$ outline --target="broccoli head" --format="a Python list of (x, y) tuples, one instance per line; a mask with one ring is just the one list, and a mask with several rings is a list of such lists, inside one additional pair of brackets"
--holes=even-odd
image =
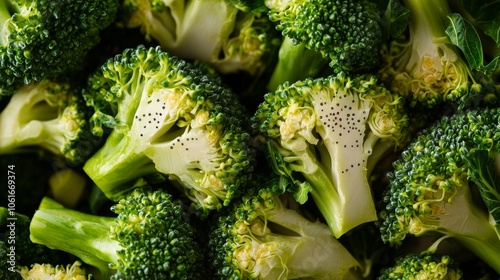
[(253, 168), (254, 156), (253, 149), (250, 145), (249, 122), (250, 117), (234, 93), (224, 86), (218, 78), (196, 66), (162, 51), (159, 47), (151, 48), (139, 47), (126, 50), (121, 54), (107, 61), (96, 73), (90, 77), (88, 87), (84, 95), (88, 104), (94, 107), (96, 112), (91, 119), (94, 125), (94, 133), (103, 134), (106, 125), (112, 129), (104, 144), (85, 164), (83, 169), (107, 197), (113, 200), (119, 199), (122, 193), (126, 191), (124, 184), (146, 175), (158, 173), (166, 174), (172, 182), (178, 183), (199, 210), (207, 211), (220, 208), (236, 195), (239, 187), (245, 183)]
[(66, 208), (48, 197), (44, 198), (33, 218), (30, 225), (31, 239), (36, 243), (67, 252), (79, 258), (84, 262), (99, 269), (104, 276), (110, 279), (200, 279), (202, 259), (195, 237), (194, 229), (189, 222), (186, 209), (180, 201), (175, 199), (169, 194), (160, 189), (154, 190), (147, 186), (133, 190), (124, 198), (110, 208), (118, 216), (98, 216)]
[(91, 114), (91, 109), (87, 107), (81, 93), (81, 87), (65, 80), (44, 80), (27, 84), (16, 89), (5, 108), (0, 113), (0, 154), (10, 154), (31, 151), (38, 149), (43, 149), (66, 160), (68, 164), (77, 165), (82, 164), (92, 153), (99, 139), (91, 133), (89, 121)]
[[(495, 156), (500, 147), (499, 134), (499, 127), (500, 108), (481, 108), (481, 109), (461, 111), (443, 117), (430, 127), (425, 129), (403, 150), (400, 158), (393, 163), (394, 170), (388, 173), (389, 188), (384, 199), (386, 209), (381, 212), (381, 232), (383, 241), (398, 247), (407, 235), (421, 236), (426, 235), (451, 237), (482, 259), (498, 272), (500, 272), (500, 240), (494, 225), (490, 221), (490, 216), (483, 202), (475, 196), (483, 186), (473, 183), (485, 178), (489, 181), (490, 176), (478, 176), (485, 170), (497, 170), (498, 163), (489, 160), (485, 154)], [(491, 167), (481, 167), (488, 164)]]
[(327, 225), (317, 221), (311, 221), (299, 210), (300, 206), (286, 190), (288, 183), (288, 178), (271, 175), (265, 177), (261, 175), (253, 181), (253, 185), (244, 196), (222, 212), (218, 217), (209, 236), (209, 260), (212, 266), (216, 279), (354, 279), (346, 277), (358, 275), (360, 271), (358, 261), (331, 234)]
[[(326, 63), (332, 68), (334, 74), (341, 72), (352, 74), (366, 73), (374, 68), (379, 59), (379, 47), (382, 41), (382, 31), (378, 7), (372, 2), (365, 0), (352, 1), (340, 0), (333, 1), (329, 0), (273, 0), (265, 2), (270, 20), (276, 23), (276, 27), (282, 34), (284, 38), (277, 65), (269, 84), (269, 89), (273, 90), (280, 84), (286, 81), (293, 82), (306, 78), (305, 74), (318, 73)], [(309, 64), (302, 68), (295, 68), (293, 63), (301, 63), (300, 60), (304, 59), (303, 55), (307, 56)], [(310, 51), (296, 51), (294, 47), (303, 48)]]
[(428, 107), (433, 107), (440, 103), (447, 102), (459, 102), (480, 91), (480, 85), (474, 81), (471, 71), (458, 48), (447, 38), (446, 29), (450, 22), (448, 16), (451, 12), (447, 0), (436, 1), (432, 0), (423, 1), (419, 0), (404, 0), (403, 2), (410, 13), (410, 17), (408, 35), (392, 40), (381, 48), (382, 66), (379, 71), (379, 77), (393, 90), (401, 92), (408, 101), (410, 107), (419, 104)]
[(299, 188), (295, 191), (299, 201), (306, 201), (309, 191), (336, 238), (347, 232), (362, 223), (376, 220), (377, 216), (369, 180), (376, 164), (388, 154), (408, 143), (408, 118), (400, 96), (379, 85), (373, 75), (349, 77), (343, 72), (335, 76), (303, 80), (292, 84), (286, 83), (282, 85), (274, 92), (267, 93), (255, 114), (253, 120), (254, 127), (267, 137), (267, 149), (268, 157), (279, 174), (289, 176)]
[(209, 64), (222, 73), (233, 73), (241, 71), (254, 75), (261, 73), (268, 64), (270, 52), (278, 45), (273, 42), (279, 35), (275, 33), (274, 26), (264, 12), (254, 11), (250, 12), (247, 7), (237, 6), (227, 0), (193, 1), (179, 0), (167, 1), (145, 0), (125, 0), (122, 6), (124, 24), (129, 28), (135, 28), (140, 27), (147, 40), (154, 39), (166, 51), (186, 60), (199, 60)]
[(3, 0), (0, 4), (0, 77), (0, 95), (10, 95), (14, 89), (20, 85), (53, 77), (70, 72), (75, 72), (83, 69), (88, 53), (98, 42), (100, 38), (100, 32), (114, 21), (118, 8), (118, 0), (63, 0), (59, 1), (41, 0)]

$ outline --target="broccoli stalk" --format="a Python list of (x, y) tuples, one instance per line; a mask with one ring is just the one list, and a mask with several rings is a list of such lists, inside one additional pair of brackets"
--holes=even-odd
[(275, 46), (272, 40), (278, 36), (274, 34), (274, 27), (270, 22), (265, 13), (244, 11), (237, 8), (231, 1), (225, 0), (199, 1), (165, 1), (139, 0), (127, 0), (123, 6), (125, 13), (124, 21), (127, 28), (135, 28), (140, 27), (147, 40), (154, 39), (165, 50), (183, 59), (204, 61), (222, 73), (233, 73), (241, 71), (254, 75), (261, 72), (267, 64), (267, 60), (271, 51)]
[[(471, 194), (477, 186), (469, 182), (469, 175), (474, 181), (478, 160), (482, 160), (480, 164), (494, 164), (485, 157), (477, 157), (484, 152), (488, 153), (493, 147), (497, 150), (498, 120), (500, 109), (483, 108), (475, 110), (459, 111), (449, 116), (444, 117), (430, 127), (422, 131), (402, 153), (401, 158), (393, 162), (394, 170), (388, 174), (389, 188), (384, 200), (386, 209), (381, 212), (382, 221), (381, 230), (383, 242), (398, 246), (408, 234), (419, 236), (426, 234), (451, 237), (474, 253), (498, 272), (500, 272), (500, 242), (494, 225), (490, 223), (489, 214), (484, 207), (482, 202), (474, 199)], [(480, 154), (470, 156), (466, 151), (475, 151)], [(470, 166), (468, 165), (471, 161), (476, 161)], [(482, 169), (487, 170), (492, 166)]]
[[(433, 107), (440, 103), (447, 102), (461, 101), (479, 89), (478, 85), (474, 82), (471, 71), (462, 57), (459, 49), (450, 42), (446, 34), (446, 29), (449, 23), (448, 15), (452, 13), (446, 0), (435, 1), (431, 0), (422, 1), (418, 0), (405, 0), (403, 2), (410, 13), (409, 34), (409, 39), (397, 40), (390, 42), (389, 50), (383, 55), (383, 67), (379, 70), (380, 76), (392, 89), (399, 91), (405, 96), (411, 106), (421, 104), (427, 107)], [(476, 84), (475, 88), (470, 86)]]
[(59, 157), (66, 159), (71, 164), (80, 164), (88, 158), (97, 142), (97, 138), (91, 134), (88, 121), (89, 111), (80, 95), (79, 88), (66, 82), (44, 80), (25, 85), (15, 90), (7, 105), (0, 114), (0, 154), (9, 154), (27, 151), (33, 151), (34, 147), (44, 149)]
[(254, 127), (268, 138), (268, 156), (277, 173), (290, 177), (297, 184), (296, 196), (299, 201), (304, 202), (309, 192), (329, 225), (334, 236), (338, 237), (353, 228), (363, 223), (376, 220), (377, 216), (370, 186), (370, 177), (376, 164), (388, 153), (392, 152), (405, 143), (408, 137), (408, 118), (399, 96), (378, 85), (375, 77), (365, 76), (350, 79), (343, 72), (335, 76), (306, 80), (280, 86), (276, 91), (267, 93), (254, 116)]
[(133, 190), (127, 197), (121, 200), (110, 209), (118, 215), (114, 217), (106, 217), (89, 214), (66, 208), (46, 196), (34, 216), (30, 225), (31, 239), (36, 243), (67, 252), (79, 258), (84, 262), (99, 269), (103, 275), (112, 279), (184, 279), (198, 275), (201, 256), (198, 245), (194, 239), (194, 229), (189, 223), (183, 206), (180, 202), (173, 199), (171, 195), (161, 190), (151, 191), (147, 185)]
[(108, 198), (116, 201), (128, 190), (125, 183), (133, 181), (140, 177), (158, 172), (167, 175), (172, 182), (176, 182), (197, 207), (204, 212), (220, 208), (237, 195), (239, 186), (245, 183), (253, 164), (253, 153), (249, 143), (249, 134), (246, 130), (249, 117), (236, 95), (222, 85), (220, 81), (195, 66), (162, 51), (159, 47), (147, 49), (143, 45), (133, 49), (128, 49), (110, 60), (89, 79), (89, 85), (84, 95), (88, 103), (96, 109), (96, 113), (91, 120), (94, 124), (94, 131), (99, 134), (104, 132), (103, 126), (110, 126), (112, 130), (102, 147), (85, 163), (83, 169)]
[(328, 226), (318, 221), (310, 221), (300, 212), (297, 202), (280, 186), (286, 179), (271, 175), (271, 177), (262, 177), (253, 182), (259, 182), (254, 189), (249, 190), (242, 199), (232, 205), (230, 209), (219, 216), (210, 235), (209, 250), (216, 275), (222, 279), (348, 279), (347, 274), (355, 278), (359, 277), (358, 262), (331, 234)]

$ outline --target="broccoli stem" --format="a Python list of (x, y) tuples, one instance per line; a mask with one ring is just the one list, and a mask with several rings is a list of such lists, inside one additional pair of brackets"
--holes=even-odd
[(86, 173), (108, 198), (115, 200), (119, 199), (121, 195), (130, 189), (123, 187), (127, 184), (142, 176), (157, 173), (154, 163), (145, 155), (141, 149), (136, 149), (135, 146), (139, 145), (129, 137), (118, 132), (113, 131), (109, 136), (104, 144), (91, 158), (87, 160), (83, 168)]
[[(268, 225), (272, 232), (263, 236), (261, 242), (271, 244), (279, 244), (275, 247), (285, 250), (281, 254), (282, 261), (286, 263), (287, 271), (287, 279), (307, 279), (311, 278), (338, 279), (336, 277), (347, 274), (351, 269), (359, 265), (352, 255), (334, 238), (333, 238), (329, 229), (319, 222), (311, 222), (295, 210), (283, 208), (283, 206), (264, 214)], [(279, 279), (279, 275), (283, 273), (281, 265), (272, 267), (273, 263), (271, 261), (268, 265), (270, 270), (267, 275), (260, 274), (260, 279)]]
[(102, 217), (84, 213), (62, 207), (63, 206), (47, 197), (42, 200), (39, 210), (35, 212), (30, 225), (30, 237), (33, 242), (42, 244), (52, 249), (64, 251), (69, 253), (79, 258), (84, 262), (88, 264), (96, 267), (105, 275), (110, 272), (109, 264), (116, 264), (118, 259), (117, 251), (122, 248), (118, 241), (109, 238), (110, 229), (116, 219), (112, 217)]
[[(465, 185), (460, 187), (451, 199), (450, 203), (443, 202), (432, 207), (438, 213), (437, 217), (428, 217), (429, 221), (425, 222), (426, 227), (432, 227), (437, 221), (436, 231), (454, 238), (458, 241), (465, 247), (475, 254), (489, 265), (500, 274), (500, 251), (497, 249), (500, 248), (500, 241), (494, 228), (489, 222), (488, 214), (477, 207), (472, 200), (469, 186)], [(419, 229), (418, 224), (414, 229)]]
[(314, 77), (321, 71), (324, 66), (328, 66), (328, 61), (318, 52), (306, 48), (304, 44), (294, 44), (290, 38), (285, 35), (280, 47), (278, 55), (278, 62), (267, 85), (267, 89), (270, 91), (276, 90), (278, 86), (286, 82), (292, 83), (309, 77)]

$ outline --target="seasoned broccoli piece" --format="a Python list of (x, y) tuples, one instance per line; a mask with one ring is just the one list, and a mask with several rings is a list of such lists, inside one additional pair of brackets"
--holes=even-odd
[(110, 25), (115, 19), (118, 8), (118, 0), (63, 0), (59, 1), (43, 0), (2, 0), (0, 4), (0, 77), (0, 96), (12, 94), (13, 90), (21, 85), (81, 70), (85, 65), (87, 54), (98, 42), (100, 38), (100, 31)]
[(342, 72), (335, 76), (299, 81), (293, 84), (284, 83), (274, 92), (269, 92), (264, 98), (253, 118), (254, 127), (267, 137), (267, 154), (277, 172), (290, 177), (298, 187), (295, 194), (301, 202), (305, 201), (309, 192), (326, 220), (334, 236), (338, 237), (362, 223), (377, 220), (377, 215), (370, 185), (370, 178), (377, 163), (387, 155), (401, 147), (409, 141), (408, 119), (401, 97), (378, 84), (376, 79), (373, 75), (349, 77)]
[(480, 85), (475, 82), (470, 69), (464, 60), (459, 49), (451, 43), (446, 34), (446, 29), (449, 23), (448, 16), (451, 12), (447, 0), (424, 0), (404, 0), (403, 3), (410, 13), (410, 17), (408, 35), (392, 40), (381, 48), (383, 62), (378, 75), (382, 81), (386, 83), (391, 90), (397, 91), (404, 95), (409, 105), (413, 106), (420, 104), (430, 108), (444, 102), (459, 102), (480, 91)]
[(194, 230), (188, 219), (186, 209), (183, 204), (161, 189), (153, 190), (148, 186), (135, 189), (116, 204), (112, 206), (112, 210), (118, 216), (98, 216), (66, 208), (46, 196), (33, 217), (30, 227), (31, 239), (36, 243), (67, 252), (79, 258), (84, 262), (99, 269), (104, 276), (110, 279), (200, 279), (201, 274), (202, 256), (195, 239)]
[(255, 75), (261, 72), (268, 64), (270, 52), (279, 45), (274, 39), (279, 39), (279, 35), (275, 32), (274, 26), (264, 12), (242, 10), (228, 0), (198, 0), (194, 1), (178, 0), (163, 1), (155, 0), (125, 0), (122, 7), (125, 26), (129, 28), (140, 28), (148, 40), (154, 39), (165, 50), (183, 59), (190, 60), (199, 60), (209, 64), (222, 73), (231, 73), (242, 71)]
[(29, 267), (25, 266), (21, 268), (19, 272), (23, 280), (41, 280), (45, 279), (64, 280), (83, 280), (92, 279), (90, 275), (86, 272), (85, 268), (81, 267), (82, 263), (79, 261), (75, 261), (74, 263), (65, 266), (61, 265), (41, 264), (37, 263)]
[(396, 279), (398, 280), (421, 279), (462, 279), (463, 273), (458, 265), (450, 255), (441, 255), (431, 251), (424, 251), (417, 254), (411, 253), (399, 258), (393, 266), (384, 269), (381, 274), (377, 279), (382, 280)]
[(119, 199), (122, 193), (127, 191), (126, 183), (149, 174), (162, 173), (167, 175), (172, 182), (176, 182), (202, 213), (223, 207), (238, 193), (238, 188), (244, 185), (253, 168), (254, 162), (254, 152), (250, 144), (250, 116), (234, 94), (221, 84), (220, 80), (198, 67), (162, 51), (159, 47), (151, 48), (139, 47), (126, 50), (121, 54), (107, 61), (96, 73), (90, 77), (88, 87), (84, 95), (88, 104), (94, 107), (96, 112), (91, 119), (94, 125), (94, 133), (102, 134), (105, 125), (113, 128), (102, 147), (85, 163), (83, 169), (108, 198), (115, 200)]
[(286, 189), (289, 182), (287, 178), (274, 175), (267, 176), (261, 175), (252, 182), (252, 186), (243, 197), (228, 208), (217, 218), (209, 237), (209, 262), (217, 279), (356, 279), (360, 271), (358, 262), (331, 234), (328, 226), (317, 220), (312, 222), (298, 210), (300, 206)]
[(38, 82), (32, 82), (15, 90), (7, 105), (0, 113), (0, 154), (8, 154), (24, 152), (32, 152), (41, 148), (63, 158), (71, 165), (80, 165), (90, 156), (99, 139), (91, 133), (89, 119), (91, 115), (91, 109), (87, 107), (81, 93), (81, 86), (73, 85), (70, 81), (56, 80), (43, 80)]
[[(282, 32), (284, 38), (279, 55), (278, 63), (268, 86), (268, 90), (275, 90), (278, 86), (286, 81), (293, 82), (304, 79), (312, 74), (317, 74), (327, 63), (332, 69), (333, 73), (346, 72), (350, 74), (366, 73), (374, 68), (379, 59), (379, 47), (382, 42), (382, 29), (379, 9), (375, 4), (367, 0), (348, 1), (344, 0), (284, 0), (265, 1), (265, 5), (269, 10), (268, 14), (271, 21), (276, 22), (278, 30)], [(310, 64), (302, 65), (304, 59)], [(302, 67), (296, 67), (298, 62)]]
[[(474, 110), (459, 111), (453, 114), (444, 116), (437, 122), (420, 133), (403, 151), (400, 158), (393, 163), (394, 170), (388, 173), (389, 188), (384, 198), (385, 208), (380, 214), (382, 220), (380, 229), (384, 242), (398, 247), (407, 235), (421, 236), (426, 235), (449, 236), (482, 259), (494, 269), (500, 273), (500, 239), (493, 224), (489, 221), (490, 216), (483, 202), (475, 196), (483, 186), (474, 184), (476, 164), (470, 166), (470, 161), (482, 160), (479, 165), (494, 164), (481, 155), (484, 151), (493, 156), (498, 154), (500, 144), (498, 140), (500, 108), (481, 108)], [(471, 154), (472, 150), (478, 153)]]

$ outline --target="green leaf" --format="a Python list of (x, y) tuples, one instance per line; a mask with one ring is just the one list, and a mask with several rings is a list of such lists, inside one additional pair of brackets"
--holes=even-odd
[(462, 6), (476, 22), (480, 27), (486, 35), (490, 36), (496, 43), (500, 47), (500, 0), (485, 0), (479, 1), (461, 0), (460, 2)]
[(389, 2), (382, 18), (383, 22), (383, 27), (387, 38), (396, 38), (400, 36), (407, 28), (410, 20), (410, 13), (408, 9), (397, 0), (389, 0)]
[(496, 172), (495, 159), (489, 150), (480, 150), (476, 149), (470, 150), (462, 149), (462, 157), (466, 163), (469, 169), (469, 179), (477, 185), (481, 196), (489, 212), (497, 225), (500, 224), (500, 178)]
[(481, 72), (488, 76), (500, 69), (500, 54), (497, 54), (489, 63), (485, 65), (483, 50), (483, 47), (480, 36), (474, 26), (459, 14), (453, 13), (448, 16), (450, 23), (446, 30), (446, 33), (452, 44), (456, 45), (463, 53), (470, 68)]
[(457, 46), (461, 49), (468, 63), (470, 68), (476, 70), (482, 68), (484, 58), (483, 53), (481, 41), (479, 36), (475, 28), (459, 14), (454, 13), (447, 16), (450, 20), (450, 25), (447, 27), (446, 32), (451, 42), (452, 43)]

